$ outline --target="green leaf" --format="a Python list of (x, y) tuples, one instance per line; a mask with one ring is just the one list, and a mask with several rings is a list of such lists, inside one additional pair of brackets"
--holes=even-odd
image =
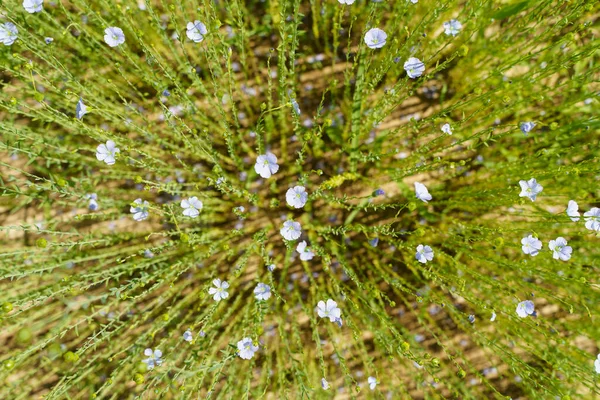
[(498, 20), (502, 20), (514, 15), (520, 12), (526, 8), (529, 2), (529, 0), (524, 1), (508, 5), (497, 11), (491, 18)]

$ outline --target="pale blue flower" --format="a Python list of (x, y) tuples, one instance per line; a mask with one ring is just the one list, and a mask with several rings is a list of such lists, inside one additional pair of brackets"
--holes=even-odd
[(535, 311), (534, 308), (534, 303), (529, 300), (528, 300), (520, 302), (517, 306), (516, 311), (518, 316), (522, 318), (524, 318), (528, 316), (529, 315), (533, 315)]
[(154, 352), (151, 348), (147, 348), (146, 350), (145, 348), (144, 355), (149, 358), (143, 360), (143, 362), (147, 365), (148, 369), (148, 370), (152, 370), (155, 366), (160, 366), (162, 363), (162, 353), (159, 349), (155, 349)]
[(443, 23), (444, 30), (446, 35), (457, 36), (461, 29), (462, 29), (462, 25), (459, 21), (455, 19), (450, 19), (452, 20)]
[(6, 46), (10, 46), (17, 40), (18, 36), (18, 29), (14, 24), (10, 22), (5, 23), (0, 25), (0, 42)]
[(520, 130), (526, 135), (537, 125), (533, 122), (522, 122), (520, 125)]
[(423, 62), (417, 58), (411, 57), (404, 63), (404, 68), (410, 78), (414, 79), (421, 76), (425, 70), (425, 66)]
[(196, 43), (201, 43), (204, 39), (204, 35), (207, 35), (207, 30), (206, 25), (201, 22), (197, 20), (196, 21), (187, 23), (186, 29), (186, 34), (189, 39)]
[(373, 28), (366, 32), (364, 37), (364, 41), (370, 49), (375, 49), (382, 48), (386, 43), (387, 38), (387, 34), (382, 30), (378, 28)]
[(417, 246), (415, 258), (420, 262), (424, 264), (430, 261), (434, 258), (434, 253), (431, 247), (427, 245), (425, 245), (425, 246), (421, 244)]
[(118, 27), (109, 27), (105, 29), (104, 41), (111, 47), (115, 47), (120, 45), (125, 42), (125, 37), (124, 33), (122, 29)]
[(23, 2), (23, 6), (28, 13), (34, 13), (41, 12), (43, 9), (43, 4), (44, 0), (24, 0)]
[(83, 102), (80, 98), (76, 105), (76, 118), (81, 119), (82, 119), (84, 115), (88, 113), (86, 105)]
[(566, 261), (570, 259), (572, 251), (572, 247), (567, 245), (566, 239), (562, 237), (559, 237), (555, 240), (551, 240), (549, 243), (549, 248), (553, 253), (553, 258), (559, 260)]
[(521, 193), (518, 195), (521, 197), (528, 197), (531, 201), (535, 201), (537, 196), (543, 189), (543, 187), (537, 183), (536, 179), (534, 177), (528, 181), (522, 180), (518, 182), (521, 188)]
[(213, 285), (216, 287), (213, 287), (209, 288), (209, 295), (213, 295), (213, 299), (218, 302), (222, 300), (227, 298), (230, 294), (226, 291), (229, 287), (229, 286), (228, 282), (219, 280), (218, 278), (213, 280)]
[(133, 205), (130, 207), (130, 211), (133, 215), (134, 220), (139, 222), (144, 220), (148, 218), (149, 214), (148, 208), (149, 206), (149, 202), (145, 200), (144, 201), (140, 198), (134, 200)]

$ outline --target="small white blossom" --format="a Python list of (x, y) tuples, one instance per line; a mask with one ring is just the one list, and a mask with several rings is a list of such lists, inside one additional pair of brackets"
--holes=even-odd
[(341, 4), (350, 5), (354, 3), (356, 1), (354, 0), (339, 0), (337, 1)]
[(278, 171), (279, 167), (277, 163), (277, 157), (273, 153), (267, 152), (266, 154), (258, 156), (254, 167), (255, 171), (263, 178), (269, 178)]
[(154, 352), (151, 348), (147, 348), (146, 350), (145, 348), (144, 355), (149, 358), (143, 360), (143, 362), (147, 365), (148, 369), (148, 370), (152, 370), (155, 366), (160, 366), (162, 363), (162, 353), (159, 349), (155, 349)]
[(364, 37), (364, 41), (369, 48), (374, 49), (382, 48), (386, 43), (387, 38), (387, 34), (382, 30), (378, 28), (373, 28), (366, 32)]
[(520, 130), (526, 135), (537, 125), (533, 122), (522, 122), (520, 125)]
[(542, 248), (542, 242), (537, 238), (530, 235), (521, 240), (522, 246), (522, 250), (524, 254), (532, 256), (536, 256)]
[(213, 295), (213, 299), (218, 302), (221, 300), (226, 299), (229, 295), (230, 294), (226, 291), (228, 290), (229, 286), (228, 282), (219, 280), (218, 278), (213, 280), (213, 285), (216, 287), (211, 287), (209, 290), (209, 295)]
[(254, 291), (255, 298), (258, 300), (268, 300), (271, 296), (271, 289), (269, 285), (262, 283), (258, 283)]
[(121, 28), (117, 27), (109, 27), (105, 29), (104, 41), (111, 47), (115, 47), (120, 45), (125, 42), (125, 36)]
[(421, 244), (417, 246), (415, 258), (420, 262), (425, 264), (427, 261), (431, 261), (434, 257), (434, 253), (431, 247), (427, 245), (425, 245), (425, 246)]
[(559, 260), (566, 261), (571, 258), (572, 248), (571, 246), (567, 246), (567, 242), (565, 238), (559, 237), (555, 240), (550, 240), (549, 245), (550, 250), (553, 251), (553, 258)]
[(297, 251), (300, 255), (300, 259), (303, 261), (308, 261), (314, 258), (314, 254), (307, 245), (306, 241), (303, 241), (298, 244), (296, 249)]
[(494, 312), (493, 311), (490, 319), (491, 322), (494, 322), (496, 318), (496, 313)]
[(566, 211), (567, 215), (571, 218), (571, 220), (575, 222), (579, 221), (580, 217), (580, 214), (578, 210), (578, 203), (573, 200), (568, 201), (568, 206)]
[(432, 195), (428, 192), (428, 190), (425, 185), (419, 182), (415, 182), (414, 185), (417, 199), (418, 199), (426, 203), (430, 200), (432, 199)]
[(529, 181), (521, 180), (519, 184), (521, 188), (520, 197), (528, 197), (531, 201), (535, 201), (538, 194), (542, 192), (543, 188), (536, 180), (535, 178), (531, 178)]
[(422, 75), (425, 69), (425, 66), (423, 62), (417, 58), (411, 57), (404, 63), (404, 68), (410, 78), (414, 79)]
[(321, 382), (322, 389), (327, 390), (331, 387), (330, 386), (328, 382), (324, 377), (323, 379), (322, 377)]
[(76, 105), (76, 118), (81, 119), (82, 119), (84, 115), (88, 113), (86, 105), (83, 102), (80, 98)]
[(308, 197), (306, 190), (303, 186), (295, 186), (295, 187), (288, 189), (286, 193), (286, 200), (288, 205), (295, 208), (302, 208), (306, 204)]
[(462, 29), (462, 25), (459, 21), (455, 19), (450, 19), (452, 20), (443, 23), (444, 32), (446, 35), (457, 36), (461, 29)]
[(255, 352), (258, 351), (259, 347), (254, 345), (251, 338), (246, 337), (241, 340), (237, 343), (238, 351), (240, 358), (248, 360), (253, 358)]
[(280, 234), (287, 240), (297, 240), (301, 235), (301, 227), (300, 223), (290, 220), (284, 222), (283, 226), (280, 231)]
[(370, 390), (374, 390), (378, 383), (375, 377), (369, 376), (367, 380), (370, 388)]
[(317, 305), (317, 312), (320, 318), (329, 318), (331, 322), (336, 322), (336, 320), (341, 318), (341, 311), (338, 307), (336, 302), (331, 299), (326, 300), (328, 301), (319, 301)]
[(598, 353), (597, 358), (594, 363), (595, 368), (595, 372), (598, 374), (600, 374), (600, 353), (599, 355)]
[(183, 337), (184, 340), (191, 343), (193, 339), (192, 333), (189, 329), (184, 332)]
[(274, 271), (276, 267), (275, 264), (271, 264), (267, 266), (267, 269), (271, 272), (273, 272)]
[(202, 42), (204, 39), (204, 35), (208, 34), (205, 24), (197, 20), (193, 22), (188, 22), (186, 28), (187, 28), (186, 33), (187, 37), (191, 40), (196, 43)]
[(196, 218), (199, 214), (200, 210), (204, 207), (202, 201), (195, 196), (194, 196), (187, 199), (183, 199), (180, 204), (183, 209), (184, 209), (183, 214), (184, 216), (188, 216), (192, 218)]
[(594, 207), (588, 211), (584, 213), (585, 225), (585, 227), (589, 230), (596, 231), (600, 232), (600, 208)]
[(104, 161), (108, 165), (113, 165), (115, 162), (115, 155), (121, 151), (117, 148), (115, 142), (111, 140), (107, 140), (106, 144), (101, 144), (97, 146), (96, 152), (96, 156), (99, 161)]
[(148, 218), (149, 214), (148, 208), (149, 206), (149, 202), (144, 200), (144, 201), (140, 198), (134, 200), (135, 207), (133, 204), (130, 208), (130, 211), (133, 215), (134, 220), (139, 222), (144, 220)]
[(43, 1), (45, 0), (24, 0), (23, 2), (23, 6), (28, 13), (32, 13), (41, 12), (43, 9)]
[(530, 315), (534, 314), (534, 303), (529, 300), (528, 300), (520, 302), (517, 306), (516, 311), (518, 316), (522, 318), (524, 318)]
[(447, 123), (443, 125), (441, 129), (442, 131), (443, 132), (449, 135), (452, 135), (453, 132), (452, 132), (450, 124)]
[(6, 46), (10, 46), (17, 40), (18, 36), (18, 29), (14, 24), (10, 22), (5, 23), (0, 25), (0, 42)]

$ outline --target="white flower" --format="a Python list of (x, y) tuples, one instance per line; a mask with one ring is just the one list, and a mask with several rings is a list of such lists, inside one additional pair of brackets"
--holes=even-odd
[(416, 254), (415, 256), (418, 261), (425, 264), (427, 261), (431, 261), (434, 257), (434, 253), (431, 247), (427, 245), (423, 246), (424, 245), (418, 245), (416, 251), (417, 249)]
[(43, 9), (43, 1), (45, 0), (24, 0), (23, 2), (23, 6), (28, 13), (32, 13), (41, 12)]
[(258, 300), (268, 300), (271, 296), (271, 290), (269, 285), (262, 283), (258, 283), (254, 291), (255, 298)]
[(191, 343), (193, 339), (192, 333), (189, 329), (184, 332), (183, 337), (184, 340)]
[(149, 214), (148, 208), (149, 204), (149, 202), (144, 200), (143, 202), (141, 198), (137, 198), (133, 203), (137, 205), (136, 206), (132, 206), (130, 207), (130, 211), (133, 215), (134, 220), (139, 222), (144, 220), (148, 218)]
[(459, 21), (455, 19), (450, 19), (452, 20), (443, 23), (444, 30), (446, 35), (457, 36), (461, 29), (462, 29), (462, 25)]
[(526, 135), (537, 125), (533, 122), (522, 122), (520, 125), (520, 130)]
[(209, 290), (209, 295), (213, 295), (213, 299), (218, 302), (223, 299), (226, 299), (229, 295), (228, 291), (226, 290), (230, 287), (229, 286), (228, 282), (219, 280), (218, 278), (213, 280), (213, 285), (216, 287), (211, 287)]
[(86, 105), (83, 103), (82, 99), (79, 99), (78, 103), (76, 105), (76, 118), (81, 119), (82, 119), (84, 115), (88, 113)]
[(532, 256), (536, 256), (542, 248), (542, 242), (537, 238), (530, 235), (521, 240), (522, 246), (522, 250), (524, 254)]
[(301, 227), (300, 223), (290, 220), (284, 222), (283, 226), (280, 231), (280, 234), (287, 240), (296, 240), (300, 237), (301, 233)]
[(600, 354), (598, 354), (597, 358), (594, 363), (595, 368), (595, 372), (598, 374), (600, 374)]
[(571, 246), (567, 246), (567, 242), (565, 238), (559, 237), (555, 240), (550, 240), (548, 247), (553, 251), (553, 258), (559, 260), (566, 261), (571, 258), (572, 248)]
[(567, 215), (571, 218), (571, 220), (575, 222), (580, 220), (580, 214), (578, 210), (578, 203), (573, 200), (568, 201), (568, 206), (566, 211)]
[(490, 319), (491, 322), (494, 322), (496, 318), (496, 313), (494, 312), (492, 312), (492, 315)]
[(197, 43), (204, 41), (204, 37), (207, 33), (207, 29), (204, 23), (197, 20), (193, 22), (188, 22), (186, 27), (187, 29), (186, 34), (189, 39)]
[(14, 24), (10, 22), (3, 23), (5, 24), (0, 24), (0, 43), (2, 43), (6, 46), (10, 46), (17, 40), (18, 36), (18, 30)]
[(534, 313), (534, 303), (529, 300), (528, 300), (520, 302), (517, 306), (516, 311), (519, 317), (524, 318)]
[(428, 201), (432, 199), (432, 195), (428, 192), (428, 190), (425, 186), (425, 185), (419, 182), (415, 182), (414, 185), (417, 199), (427, 203)]
[(120, 45), (125, 42), (125, 37), (123, 32), (121, 28), (115, 27), (109, 27), (105, 29), (104, 41), (111, 47), (115, 47)]
[(299, 254), (300, 254), (300, 258), (302, 261), (306, 261), (311, 260), (314, 256), (314, 254), (307, 245), (306, 241), (303, 241), (298, 244), (296, 249)]
[(364, 37), (364, 41), (370, 49), (375, 49), (382, 48), (386, 43), (387, 38), (387, 34), (382, 30), (378, 28), (373, 28), (366, 32)]
[(410, 78), (414, 79), (422, 75), (425, 69), (425, 67), (424, 63), (419, 60), (418, 58), (410, 57), (404, 64), (404, 68)]
[(143, 362), (147, 365), (148, 369), (148, 370), (152, 370), (155, 366), (160, 366), (162, 363), (162, 353), (159, 349), (155, 349), (154, 351), (150, 348), (146, 348), (143, 354), (149, 358), (143, 360)]
[(303, 186), (295, 186), (295, 187), (288, 189), (286, 193), (286, 198), (287, 204), (295, 208), (302, 208), (306, 203), (308, 198), (308, 194)]
[(447, 123), (443, 125), (441, 129), (442, 131), (443, 132), (449, 135), (452, 135), (453, 132), (452, 132), (450, 124)]
[(115, 157), (116, 153), (121, 152), (116, 146), (114, 141), (108, 140), (105, 144), (101, 144), (97, 146), (96, 152), (96, 156), (99, 161), (104, 161), (108, 165), (113, 165), (115, 162)]
[(600, 232), (600, 208), (594, 207), (588, 211), (584, 213), (584, 218), (586, 222), (585, 227), (590, 230)]
[(544, 190), (542, 186), (538, 184), (535, 178), (531, 178), (529, 181), (521, 180), (519, 184), (521, 188), (521, 193), (518, 195), (521, 197), (528, 197), (531, 201), (535, 201), (538, 194)]
[(258, 156), (254, 167), (255, 171), (263, 178), (269, 178), (273, 174), (274, 174), (278, 171), (279, 167), (277, 163), (277, 157), (273, 153), (267, 152), (266, 154)]
[(375, 377), (369, 376), (367, 380), (370, 388), (370, 390), (374, 390), (378, 383)]
[(274, 271), (276, 267), (275, 264), (271, 264), (267, 266), (267, 267), (270, 272), (273, 272)]
[(407, 3), (409, 1), (413, 4), (417, 4), (418, 2), (418, 0), (407, 0)]
[(337, 303), (333, 299), (329, 299), (325, 302), (320, 300), (317, 305), (317, 312), (320, 318), (329, 318), (331, 322), (336, 322), (336, 320), (341, 318), (341, 310), (337, 307)]
[(342, 4), (350, 5), (354, 3), (356, 1), (354, 0), (338, 0), (339, 3)]
[(180, 204), (184, 210), (182, 215), (187, 216), (194, 218), (198, 216), (200, 211), (203, 207), (203, 203), (195, 196), (194, 196), (187, 199), (183, 199)]
[(259, 347), (254, 345), (251, 338), (246, 337), (241, 340), (237, 343), (238, 351), (239, 356), (243, 359), (249, 360), (253, 358), (255, 352), (258, 351)]
[(321, 381), (321, 385), (324, 390), (326, 390), (330, 388), (330, 386), (328, 382), (325, 378), (322, 378)]

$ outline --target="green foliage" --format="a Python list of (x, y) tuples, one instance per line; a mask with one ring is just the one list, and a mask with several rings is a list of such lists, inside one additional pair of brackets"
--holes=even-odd
[[(564, 213), (570, 199), (578, 202), (582, 214), (599, 205), (598, 34), (598, 10), (593, 1), (507, 1), (469, 0), (357, 2), (280, 0), (250, 1), (81, 0), (45, 2), (41, 13), (26, 13), (22, 0), (4, 0), (0, 5), (0, 25), (11, 21), (19, 31), (16, 42), (0, 46), (0, 341), (0, 398), (225, 398), (419, 398), (502, 399), (595, 398), (600, 392), (594, 367), (600, 335), (599, 234)], [(279, 231), (286, 220), (298, 221), (314, 259), (301, 261), (294, 241), (284, 241)], [(279, 171), (262, 180), (254, 168), (257, 157), (270, 151), (277, 156)], [(316, 314), (317, 303), (333, 298), (341, 309), (342, 327)], [(288, 206), (285, 192), (296, 185), (305, 186), (309, 199), (302, 209)], [(556, 260), (547, 244), (562, 236), (574, 250), (569, 261)], [(363, 38), (371, 27), (385, 30), (388, 42), (381, 49), (369, 49)], [(110, 140), (120, 149), (112, 166), (96, 158), (96, 148)], [(544, 188), (535, 201), (520, 196), (519, 182), (535, 178)], [(207, 25), (203, 41), (196, 43), (186, 37), (186, 23), (197, 20)], [(196, 196), (204, 205), (196, 219), (183, 214), (181, 201)], [(111, 48), (103, 38), (106, 27), (121, 27), (125, 43)], [(403, 65), (412, 56), (426, 64), (422, 76), (409, 79)], [(530, 234), (544, 244), (537, 256), (523, 254), (521, 240)], [(229, 282), (228, 297), (217, 303), (209, 292), (215, 279)], [(238, 342), (246, 337), (259, 349), (250, 360), (240, 358)], [(433, 248), (434, 260), (419, 263), (414, 255), (419, 244)], [(534, 302), (536, 315), (520, 318), (515, 310), (524, 299)], [(414, 182), (425, 183), (433, 198), (427, 203), (415, 198)], [(457, 36), (445, 35), (443, 24), (455, 18), (463, 24)], [(270, 286), (272, 296), (260, 302), (253, 293), (259, 282)], [(147, 200), (148, 219), (136, 221), (131, 210)], [(88, 107), (82, 118), (75, 117), (79, 99)], [(522, 122), (536, 122), (528, 135), (519, 130)], [(162, 350), (156, 362), (144, 350)], [(377, 378), (377, 388), (369, 389), (367, 377)], [(440, 130), (447, 122), (453, 135)]]

